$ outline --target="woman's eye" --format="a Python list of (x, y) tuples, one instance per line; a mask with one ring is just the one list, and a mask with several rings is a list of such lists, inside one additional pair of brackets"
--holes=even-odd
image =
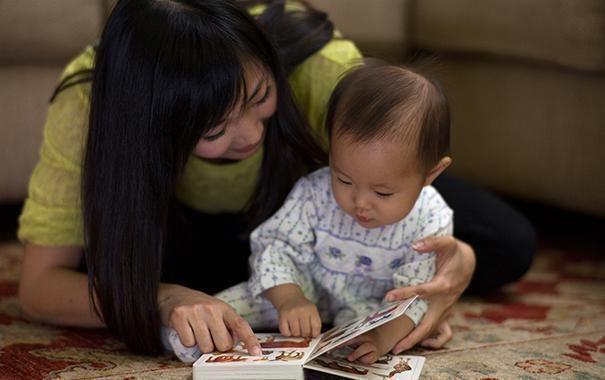
[(376, 194), (380, 197), (387, 198), (385, 197), (389, 197), (393, 195), (393, 193), (384, 193), (375, 191), (375, 195)]
[(224, 135), (226, 131), (226, 128), (224, 128), (220, 131), (209, 135), (202, 136), (202, 139), (206, 141), (212, 141), (216, 140)]
[(346, 185), (352, 185), (352, 182), (341, 179), (343, 178), (337, 177), (337, 180), (342, 183)]
[(262, 98), (255, 103), (254, 102), (254, 106), (258, 106), (266, 102), (270, 95), (271, 87), (267, 85), (265, 93)]

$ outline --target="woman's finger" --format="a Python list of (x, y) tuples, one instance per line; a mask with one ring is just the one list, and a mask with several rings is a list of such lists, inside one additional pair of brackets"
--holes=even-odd
[(456, 250), (457, 246), (457, 240), (452, 236), (434, 236), (430, 237), (427, 237), (417, 241), (412, 244), (413, 249), (420, 253), (426, 253), (435, 252), (439, 254), (448, 253)]
[(403, 351), (407, 350), (415, 346), (419, 342), (425, 338), (432, 331), (436, 321), (427, 313), (419, 325), (407, 336), (399, 342), (396, 345), (392, 350), (393, 354), (398, 354)]
[(357, 359), (360, 362), (364, 364), (371, 364), (377, 361), (379, 358), (378, 354), (376, 350), (372, 350), (372, 351), (368, 353)]
[(184, 321), (184, 323), (173, 323), (173, 327), (176, 331), (182, 344), (187, 347), (193, 347), (196, 343), (196, 339), (193, 331), (191, 327), (187, 321)]
[(440, 279), (436, 277), (430, 282), (419, 285), (401, 288), (391, 289), (387, 294), (385, 298), (387, 301), (396, 300), (401, 300), (409, 298), (415, 295), (417, 295), (422, 298), (426, 298), (430, 297), (434, 295), (443, 294), (448, 291), (448, 287), (446, 283)]
[(232, 336), (227, 327), (223, 316), (213, 314), (205, 316), (205, 320), (211, 335), (214, 343), (215, 349), (222, 352), (231, 349), (233, 346)]
[(416, 290), (417, 286), (406, 286), (408, 287), (396, 288), (391, 290), (387, 292), (384, 299), (388, 302), (407, 299), (416, 295), (418, 290)]
[(224, 314), (224, 322), (228, 329), (244, 343), (244, 345), (250, 354), (257, 356), (262, 354), (260, 345), (257, 338), (249, 324), (239, 315), (232, 310), (230, 310)]
[(450, 341), (453, 335), (451, 328), (448, 321), (442, 322), (437, 330), (437, 335), (434, 337), (430, 337), (421, 341), (420, 345), (426, 348), (435, 349), (439, 349), (443, 347), (446, 343)]
[(351, 362), (356, 360), (370, 353), (374, 350), (374, 346), (370, 343), (369, 342), (365, 342), (356, 348), (352, 353), (347, 356), (347, 360), (351, 361)]
[(212, 340), (210, 331), (204, 322), (198, 318), (193, 319), (195, 320), (190, 321), (190, 330), (192, 330), (195, 337), (195, 340), (199, 348), (203, 353), (207, 353), (215, 351), (215, 347)]

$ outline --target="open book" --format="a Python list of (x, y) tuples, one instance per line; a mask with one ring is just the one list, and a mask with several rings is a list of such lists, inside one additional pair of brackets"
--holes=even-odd
[(278, 334), (257, 334), (262, 350), (262, 356), (250, 356), (241, 342), (228, 352), (218, 352), (202, 355), (193, 365), (193, 380), (215, 379), (304, 379), (304, 369), (323, 372), (354, 379), (418, 379), (424, 362), (424, 357), (400, 355), (385, 355), (373, 364), (369, 365), (347, 361), (346, 356), (353, 350), (345, 344), (355, 337), (392, 320), (402, 315), (416, 297), (389, 304), (367, 316), (354, 320), (343, 326), (335, 327), (315, 338), (286, 337)]

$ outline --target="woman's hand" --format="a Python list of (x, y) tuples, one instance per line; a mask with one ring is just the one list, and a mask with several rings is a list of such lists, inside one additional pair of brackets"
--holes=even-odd
[(435, 252), (437, 256), (437, 273), (431, 282), (414, 286), (395, 289), (388, 292), (385, 297), (387, 301), (401, 300), (417, 295), (428, 300), (429, 305), (428, 310), (421, 322), (410, 334), (399, 342), (392, 350), (395, 354), (411, 348), (419, 342), (423, 346), (436, 349), (441, 347), (451, 339), (452, 335), (450, 327), (446, 320), (451, 308), (469, 284), (475, 268), (475, 255), (473, 249), (467, 244), (450, 236), (430, 237), (414, 243), (412, 248), (421, 253)]
[(257, 339), (248, 323), (236, 313), (234, 309), (225, 302), (201, 292), (178, 285), (161, 284), (158, 302), (162, 324), (174, 328), (177, 332), (182, 343), (190, 347), (196, 344), (204, 354), (217, 350), (226, 351), (232, 348), (239, 339), (244, 342), (246, 348), (251, 355), (261, 355), (261, 349)]

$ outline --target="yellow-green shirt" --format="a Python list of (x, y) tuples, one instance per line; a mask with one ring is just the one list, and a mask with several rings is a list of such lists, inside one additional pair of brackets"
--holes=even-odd
[[(39, 160), (29, 181), (29, 194), (20, 217), (19, 240), (47, 246), (83, 245), (83, 235), (80, 196), (80, 180), (83, 152), (88, 124), (90, 82), (68, 88), (61, 92), (49, 106)], [(214, 164), (191, 155), (176, 189), (177, 198), (187, 205), (204, 213), (241, 212), (253, 192), (262, 160), (262, 148), (249, 158), (230, 164)], [(335, 38), (296, 68), (289, 78), (296, 102), (307, 118), (316, 136), (324, 143), (323, 120), (330, 95), (340, 76), (361, 58), (361, 54), (352, 42), (345, 39)], [(94, 49), (89, 47), (66, 67), (61, 78), (83, 69), (92, 69), (94, 61)]]

